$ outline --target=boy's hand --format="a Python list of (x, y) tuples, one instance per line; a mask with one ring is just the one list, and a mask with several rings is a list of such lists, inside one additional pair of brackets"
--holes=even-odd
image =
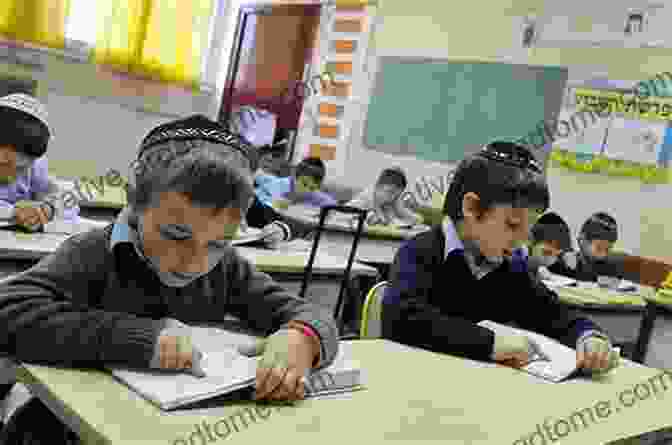
[(269, 337), (265, 342), (263, 348), (263, 355), (257, 370), (255, 399), (285, 400), (292, 401), (305, 398), (305, 388), (302, 378), (308, 375), (317, 354), (314, 342), (302, 333), (295, 329), (280, 330)]
[(48, 211), (40, 204), (35, 206), (32, 202), (26, 201), (18, 201), (15, 206), (15, 220), (17, 224), (23, 227), (31, 229), (33, 228), (37, 228), (46, 224), (49, 222), (49, 216)]
[(284, 241), (285, 237), (285, 234), (283, 230), (279, 225), (274, 223), (271, 223), (263, 227), (262, 232), (263, 240), (265, 244), (272, 246)]
[(203, 356), (202, 352), (193, 344), (189, 335), (188, 326), (174, 319), (165, 319), (166, 326), (159, 336), (155, 349), (154, 356), (150, 364), (150, 368), (156, 369), (173, 370), (186, 370), (195, 375), (201, 377), (204, 375), (200, 367), (200, 363)]
[(290, 200), (282, 198), (280, 198), (273, 201), (273, 207), (284, 210), (288, 209), (290, 205)]
[(530, 360), (530, 356), (531, 346), (529, 340), (526, 336), (517, 334), (495, 334), (494, 344), (492, 358), (496, 362), (509, 366), (519, 368), (526, 365)]
[(597, 336), (589, 336), (579, 341), (577, 345), (577, 367), (597, 374), (605, 373), (618, 366), (620, 361), (620, 357), (617, 351), (613, 349), (608, 339)]

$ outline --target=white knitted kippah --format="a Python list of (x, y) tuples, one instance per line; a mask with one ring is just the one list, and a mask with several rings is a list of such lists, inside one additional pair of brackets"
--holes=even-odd
[(47, 112), (45, 106), (38, 100), (35, 97), (21, 93), (15, 93), (0, 98), (0, 107), (5, 107), (19, 110), (36, 118), (46, 125), (52, 138), (53, 136), (53, 132), (49, 125)]

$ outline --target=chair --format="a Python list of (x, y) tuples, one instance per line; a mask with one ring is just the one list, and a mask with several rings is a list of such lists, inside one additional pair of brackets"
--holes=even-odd
[(388, 285), (388, 281), (383, 281), (372, 287), (365, 298), (365, 299), (362, 311), (362, 318), (360, 332), (360, 339), (371, 339), (380, 338), (382, 334), (382, 302), (385, 290)]

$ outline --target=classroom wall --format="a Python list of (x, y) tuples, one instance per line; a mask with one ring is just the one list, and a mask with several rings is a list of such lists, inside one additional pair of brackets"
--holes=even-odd
[[(537, 65), (557, 65), (570, 67), (570, 77), (584, 78), (592, 73), (607, 73), (610, 79), (647, 79), (662, 71), (669, 71), (672, 50), (657, 49), (608, 49), (604, 48), (572, 49), (540, 48), (525, 50), (519, 49), (521, 36), (520, 17), (530, 12), (542, 13), (553, 8), (553, 15), (563, 11), (580, 11), (584, 2), (573, 0), (566, 2), (545, 2), (541, 0), (496, 0), (461, 2), (447, 2), (443, 0), (425, 0), (421, 9), (417, 4), (403, 0), (380, 0), (379, 5), (379, 22), (374, 29), (372, 53), (384, 55), (411, 55), (464, 60), (505, 60), (509, 62)], [(647, 187), (638, 182), (627, 179), (576, 173), (553, 167), (548, 173), (553, 207), (565, 217), (575, 233), (583, 222), (593, 211), (604, 210), (613, 213), (619, 222), (622, 235), (621, 246), (630, 252), (656, 256), (672, 251), (672, 226), (655, 222), (665, 215), (672, 216), (669, 187)], [(397, 157), (368, 150), (361, 145), (361, 133), (355, 124), (347, 154), (338, 162), (331, 163), (329, 174), (337, 180), (353, 185), (365, 185), (371, 181), (371, 165), (381, 168), (392, 165), (401, 165), (412, 179), (420, 176), (445, 174), (446, 164), (429, 163), (410, 158)], [(623, 1), (613, 2), (595, 2), (605, 9)], [(360, 124), (365, 118), (365, 110), (361, 110)], [(600, 12), (593, 7), (591, 15)]]
[(50, 166), (60, 175), (103, 175), (110, 168), (125, 172), (142, 139), (149, 129), (158, 124), (193, 113), (202, 113), (212, 117), (216, 116), (217, 102), (215, 95), (202, 93), (195, 94), (176, 88), (169, 88), (136, 80), (122, 80), (116, 75), (99, 71), (93, 65), (67, 60), (51, 54), (42, 54), (41, 60), (46, 68), (42, 71), (29, 70), (22, 66), (0, 63), (0, 74), (28, 75), (39, 80), (38, 94), (47, 107), (51, 126), (54, 130), (54, 138), (51, 142), (48, 151)]

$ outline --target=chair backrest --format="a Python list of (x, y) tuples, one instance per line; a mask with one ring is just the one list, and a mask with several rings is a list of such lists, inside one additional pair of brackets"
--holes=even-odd
[(365, 299), (362, 311), (360, 334), (360, 339), (373, 339), (382, 337), (382, 303), (385, 290), (388, 285), (388, 281), (383, 281), (372, 287), (368, 293)]

